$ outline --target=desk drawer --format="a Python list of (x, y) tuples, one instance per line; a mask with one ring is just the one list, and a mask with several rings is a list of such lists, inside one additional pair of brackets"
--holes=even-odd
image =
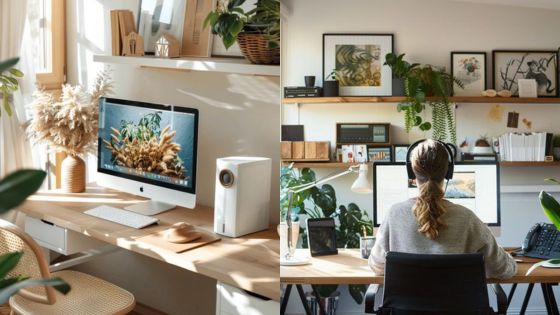
[(257, 315), (280, 314), (280, 304), (273, 300), (268, 300), (253, 296), (241, 289), (219, 282), (217, 284), (217, 300), (216, 315)]
[(57, 226), (28, 216), (26, 216), (25, 223), (25, 232), (31, 236), (43, 247), (62, 253), (66, 252), (66, 229)]

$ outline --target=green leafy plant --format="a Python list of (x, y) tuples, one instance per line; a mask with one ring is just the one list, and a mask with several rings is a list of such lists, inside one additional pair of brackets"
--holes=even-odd
[[(449, 102), (449, 96), (451, 95), (453, 82), (463, 89), (463, 83), (452, 75), (446, 72), (444, 68), (437, 68), (430, 65), (421, 65), (417, 63), (410, 63), (403, 59), (406, 54), (397, 55), (393, 53), (388, 53), (384, 64), (389, 66), (392, 70), (395, 77), (404, 81), (406, 100), (397, 105), (397, 110), (404, 113), (406, 131), (409, 132), (413, 127), (417, 127), (423, 131), (427, 131), (433, 128), (432, 135), (434, 139), (445, 141), (448, 137), (454, 143), (456, 143), (456, 127), (452, 107), (454, 105)], [(432, 107), (432, 122), (424, 121), (420, 115), (426, 108), (427, 105)]]
[[(337, 210), (336, 192), (330, 184), (325, 184), (320, 187), (314, 187), (299, 193), (295, 194), (292, 203), (292, 212), (293, 216), (305, 215), (310, 218), (315, 218), (330, 217), (339, 222), (336, 228), (337, 247), (342, 248), (359, 248), (359, 239), (364, 228), (369, 235), (373, 235), (373, 229), (372, 222), (369, 218), (367, 213), (363, 211), (355, 204), (351, 202), (348, 206), (340, 205)], [(299, 172), (291, 166), (282, 167), (280, 179), (281, 196), (280, 200), (281, 218), (285, 218), (288, 205), (288, 196), (287, 192), (289, 188), (309, 183), (315, 182), (317, 179), (314, 171), (308, 168), (304, 168)], [(350, 294), (359, 305), (363, 302), (363, 297), (367, 289), (367, 285), (350, 285), (348, 288)], [(320, 297), (329, 297), (338, 289), (338, 285), (317, 285), (316, 289)], [(307, 249), (307, 236), (304, 229), (300, 227), (300, 237), (302, 240), (302, 246)]]
[(275, 48), (279, 47), (280, 39), (280, 4), (279, 0), (258, 0), (255, 4), (255, 8), (247, 12), (242, 7), (246, 0), (230, 0), (228, 1), (220, 1), (216, 10), (209, 13), (204, 22), (204, 28), (211, 26), (211, 30), (213, 34), (217, 35), (222, 39), (224, 46), (228, 49), (235, 43), (238, 36), (241, 32), (245, 32), (262, 34), (268, 40), (268, 48)]
[[(539, 199), (544, 212), (551, 222), (555, 225), (558, 230), (560, 230), (560, 203), (551, 195), (543, 190), (539, 195)], [(548, 178), (545, 180), (552, 182), (556, 184), (560, 184), (560, 181), (552, 178)]]
[[(42, 285), (52, 286), (61, 293), (65, 294), (70, 291), (70, 286), (60, 278), (40, 279), (31, 279), (24, 275), (9, 276), (9, 273), (17, 266), (24, 252), (15, 252), (0, 255), (0, 304), (6, 303), (11, 296), (15, 294), (21, 289), (28, 287)], [(8, 175), (0, 181), (0, 213), (4, 213), (20, 205), (27, 197), (35, 192), (40, 187), (46, 176), (45, 172), (38, 170), (20, 170)]]
[(335, 69), (333, 69), (331, 73), (329, 73), (325, 79), (326, 80), (340, 81), (339, 80), (339, 75), (337, 70)]
[[(4, 109), (9, 116), (13, 115), (12, 114), (11, 103), (10, 105), (9, 97), (13, 92), (18, 90), (19, 87), (19, 83), (17, 79), (23, 77), (24, 74), (19, 70), (13, 67), (19, 62), (19, 58), (13, 58), (7, 60), (0, 63), (0, 93), (2, 97), (2, 102)], [(0, 107), (0, 115), (2, 114), (2, 110)]]

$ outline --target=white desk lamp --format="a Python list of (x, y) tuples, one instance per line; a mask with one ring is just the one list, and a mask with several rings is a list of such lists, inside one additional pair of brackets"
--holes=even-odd
[(313, 182), (289, 188), (288, 193), (288, 208), (286, 213), (287, 235), (287, 240), (288, 252), (281, 258), (280, 265), (297, 265), (306, 264), (310, 261), (308, 257), (295, 257), (293, 254), (295, 249), (292, 238), (292, 227), (291, 212), (294, 194), (298, 193), (327, 182), (339, 177), (352, 173), (358, 173), (358, 177), (351, 186), (351, 190), (356, 193), (371, 193), (372, 189), (367, 177), (368, 173), (368, 165), (365, 163), (351, 166), (346, 170), (341, 172)]

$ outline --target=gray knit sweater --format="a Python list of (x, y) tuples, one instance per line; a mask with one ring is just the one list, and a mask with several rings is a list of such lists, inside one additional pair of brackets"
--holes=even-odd
[(410, 199), (394, 205), (386, 216), (376, 235), (376, 241), (369, 260), (370, 267), (378, 274), (383, 274), (386, 252), (393, 251), (412, 253), (439, 254), (482, 253), (484, 257), (486, 266), (486, 276), (496, 278), (509, 278), (516, 274), (517, 268), (515, 260), (499, 246), (488, 227), (470, 210), (445, 200), (445, 205), (447, 212), (442, 218), (448, 227), (440, 229), (439, 235), (435, 240), (431, 240), (418, 231), (418, 224), (412, 210), (416, 199)]

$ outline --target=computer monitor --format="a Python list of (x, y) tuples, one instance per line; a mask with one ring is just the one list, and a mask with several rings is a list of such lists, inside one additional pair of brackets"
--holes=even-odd
[(198, 132), (198, 109), (110, 98), (100, 98), (99, 105), (98, 158), (97, 181), (99, 185), (149, 198), (150, 201), (129, 206), (125, 209), (148, 215), (153, 215), (173, 208), (177, 205), (194, 209), (196, 202), (197, 140)]
[[(444, 197), (451, 202), (462, 205), (471, 210), (485, 223), (490, 226), (500, 226), (499, 172), (499, 165), (493, 161), (461, 162), (455, 164), (453, 179), (449, 181)], [(415, 184), (408, 179), (405, 163), (374, 163), (374, 226), (379, 227), (392, 205), (417, 196), (419, 192)]]

